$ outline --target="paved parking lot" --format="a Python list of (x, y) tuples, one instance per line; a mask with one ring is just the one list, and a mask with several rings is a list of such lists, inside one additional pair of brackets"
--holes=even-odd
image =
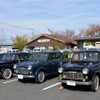
[(20, 82), (15, 78), (13, 78), (9, 80), (0, 79), (0, 100), (100, 100), (100, 86), (99, 89), (97, 92), (91, 92), (88, 87), (68, 87), (65, 89), (61, 91), (58, 89), (60, 85), (59, 81), (58, 83), (57, 81), (57, 77), (53, 78), (51, 78), (44, 82), (45, 83), (39, 84), (33, 82), (35, 81), (26, 81), (23, 83), (24, 82)]

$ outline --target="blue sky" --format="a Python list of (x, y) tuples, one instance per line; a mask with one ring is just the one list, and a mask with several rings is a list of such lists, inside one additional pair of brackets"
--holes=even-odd
[[(77, 33), (79, 29), (87, 27), (90, 24), (100, 24), (100, 0), (0, 0), (0, 33), (4, 33), (4, 36), (6, 39), (5, 43), (6, 42), (10, 39), (11, 36), (21, 35), (26, 34), (28, 34), (28, 38), (32, 36), (32, 33), (36, 34), (45, 33), (49, 33), (47, 29), (55, 30), (64, 31), (67, 29), (74, 29)], [(8, 26), (10, 25), (19, 26), (17, 27)], [(18, 28), (18, 27), (22, 27), (24, 28)], [(23, 29), (26, 28), (28, 29)]]

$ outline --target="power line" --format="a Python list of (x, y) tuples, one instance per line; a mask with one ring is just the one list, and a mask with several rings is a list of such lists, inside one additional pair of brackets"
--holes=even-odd
[(3, 22), (0, 21), (0, 23), (6, 25), (7, 26), (19, 28), (24, 29), (28, 29), (33, 31), (33, 29), (31, 28), (27, 28), (14, 25), (13, 25)]
[[(27, 28), (23, 27), (10, 24), (0, 21), (0, 24), (6, 25), (6, 26), (18, 28), (23, 29), (31, 30), (33, 34), (35, 32), (40, 33), (41, 32), (36, 31), (32, 28)], [(34, 32), (33, 32), (33, 31), (34, 31)]]
[(4, 28), (0, 26), (0, 30), (8, 31), (13, 32), (23, 32), (21, 30), (17, 30), (17, 31), (6, 28)]

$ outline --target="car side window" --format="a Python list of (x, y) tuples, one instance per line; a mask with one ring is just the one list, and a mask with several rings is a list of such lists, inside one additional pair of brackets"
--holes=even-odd
[(31, 55), (25, 54), (23, 57), (23, 59), (29, 59), (29, 56)]
[(93, 61), (97, 61), (98, 59), (98, 53), (89, 53), (88, 58), (88, 60)]
[(18, 55), (13, 55), (12, 58), (12, 60), (19, 60), (19, 59)]
[(53, 54), (49, 54), (48, 60), (55, 60), (56, 58), (56, 57), (55, 53), (51, 53)]
[(62, 57), (61, 53), (56, 53), (56, 59), (62, 59)]
[(19, 56), (19, 60), (24, 60), (23, 57), (23, 55), (21, 54), (17, 55)]
[(30, 55), (28, 54), (20, 54), (18, 55), (20, 60), (23, 60), (28, 59)]

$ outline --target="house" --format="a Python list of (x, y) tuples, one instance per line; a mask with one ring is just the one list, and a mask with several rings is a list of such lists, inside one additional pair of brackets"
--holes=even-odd
[(76, 40), (78, 44), (78, 48), (81, 50), (82, 50), (85, 42), (94, 42), (94, 46), (100, 48), (100, 37), (83, 37), (81, 38), (75, 39), (75, 42)]
[(14, 46), (11, 44), (9, 44), (5, 43), (7, 44), (1, 44), (0, 47), (0, 53), (1, 53), (14, 52), (18, 52), (18, 50), (12, 47)]
[(59, 48), (66, 49), (64, 48), (68, 49), (72, 50), (70, 49), (75, 48), (73, 47), (77, 45), (74, 41), (70, 40), (67, 40), (61, 37), (58, 37), (46, 34), (41, 34), (37, 36), (32, 39), (27, 45), (27, 47), (31, 49), (32, 50), (37, 50), (35, 49), (39, 50), (37, 49), (46, 50), (44, 49), (53, 50), (54, 48), (61, 49)]

